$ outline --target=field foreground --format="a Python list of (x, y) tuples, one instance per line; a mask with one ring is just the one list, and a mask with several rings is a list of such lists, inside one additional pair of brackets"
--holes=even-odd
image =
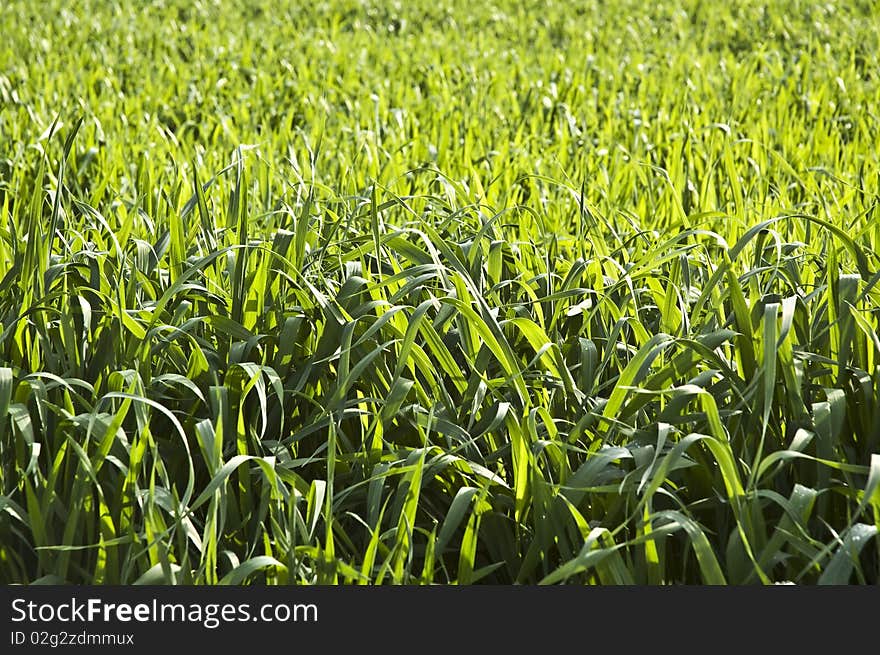
[(327, 583), (878, 584), (880, 568), (880, 69), (876, 3), (856, 2), (466, 2), (460, 0), (291, 2), (198, 0), (40, 2), (6, 0), (0, 13), (0, 479), (0, 583)]

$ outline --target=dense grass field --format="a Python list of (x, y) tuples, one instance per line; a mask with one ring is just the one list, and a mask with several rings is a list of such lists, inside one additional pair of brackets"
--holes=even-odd
[(573, 583), (640, 584), (878, 583), (880, 576), (880, 47), (876, 3), (799, 1), (571, 2), (160, 0), (3, 1), (0, 16), (0, 583), (361, 584)]

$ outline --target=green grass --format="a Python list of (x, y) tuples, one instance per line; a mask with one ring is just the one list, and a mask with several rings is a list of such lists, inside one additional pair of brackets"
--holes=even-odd
[(880, 151), (878, 10), (871, 2), (466, 2), (458, 1), (294, 3), (170, 0), (139, 3), (6, 0), (0, 17), (0, 548), (2, 583), (188, 584), (382, 583), (877, 583), (880, 569)]

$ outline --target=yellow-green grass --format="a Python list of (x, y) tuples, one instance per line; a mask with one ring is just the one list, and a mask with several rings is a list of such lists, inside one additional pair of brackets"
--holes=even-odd
[(0, 581), (7, 583), (721, 583), (873, 583), (880, 569), (880, 261), (880, 77), (877, 9), (872, 2), (462, 2), (111, 1), (7, 0), (0, 14), (0, 500)]

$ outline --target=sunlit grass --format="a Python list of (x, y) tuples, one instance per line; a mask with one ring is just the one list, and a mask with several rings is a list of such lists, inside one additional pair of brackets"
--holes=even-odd
[(878, 17), (873, 4), (762, 2), (411, 3), (111, 2), (11, 1), (0, 13), (0, 542), (0, 581), (7, 583), (605, 583), (877, 583), (880, 566), (880, 278)]

